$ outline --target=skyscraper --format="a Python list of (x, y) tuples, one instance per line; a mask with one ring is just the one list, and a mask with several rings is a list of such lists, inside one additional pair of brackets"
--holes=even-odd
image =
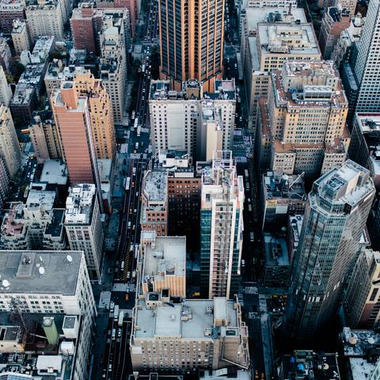
[(95, 183), (96, 159), (93, 139), (92, 137), (89, 113), (88, 105), (88, 101), (86, 97), (78, 97), (74, 82), (64, 82), (60, 90), (55, 93), (52, 98), (52, 106), (55, 122), (59, 133), (62, 155), (67, 165), (71, 183), (75, 184), (80, 183)]
[(225, 0), (190, 1), (180, 0), (171, 1), (167, 0), (159, 0), (159, 20), (161, 55), (161, 79), (172, 79), (175, 87), (180, 91), (183, 80), (196, 79), (204, 83), (205, 88), (212, 89), (214, 77), (221, 77), (222, 72), (224, 29), (224, 16)]
[(215, 151), (211, 167), (205, 167), (202, 174), (201, 207), (201, 283), (201, 291), (205, 297), (211, 298), (220, 296), (231, 298), (238, 292), (242, 246), (244, 191), (243, 178), (237, 175), (231, 151)]
[(354, 72), (359, 84), (359, 92), (356, 105), (356, 112), (376, 112), (380, 111), (380, 73), (379, 69), (380, 65), (380, 41), (378, 37), (380, 33), (380, 0), (370, 0), (367, 15), (361, 39), (358, 45), (358, 54), (354, 69)]
[(308, 197), (300, 243), (294, 261), (290, 295), (284, 321), (284, 334), (289, 334), (291, 341), (298, 343), (306, 343), (315, 338), (317, 333), (333, 318), (338, 306), (347, 277), (354, 265), (359, 254), (360, 242), (375, 193), (375, 189), (369, 171), (349, 159), (342, 167), (333, 169), (315, 181)]

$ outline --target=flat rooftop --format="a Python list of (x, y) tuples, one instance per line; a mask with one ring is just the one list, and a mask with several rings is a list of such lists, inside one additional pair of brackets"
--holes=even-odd
[(29, 192), (28, 197), (26, 203), (26, 205), (29, 211), (33, 210), (34, 209), (41, 209), (42, 213), (49, 211), (51, 211), (53, 207), (56, 195), (56, 192), (52, 191), (40, 190), (31, 189)]
[(84, 254), (80, 251), (18, 251), (0, 250), (0, 270), (2, 285), (0, 288), (0, 294), (12, 294), (16, 293), (25, 294), (51, 294), (74, 295), (76, 290), (82, 256)]
[(266, 175), (263, 175), (263, 184), (265, 192), (265, 196), (267, 200), (280, 199), (297, 200), (299, 201), (306, 200), (306, 195), (305, 191), (304, 178), (297, 175), (289, 175), (277, 172), (267, 172)]
[(143, 278), (146, 281), (148, 277), (156, 281), (161, 281), (166, 275), (179, 276), (186, 276), (186, 236), (180, 237), (163, 236), (161, 237), (156, 237), (154, 245), (146, 245)]
[[(136, 325), (140, 328), (134, 331), (134, 335), (136, 339), (151, 339), (155, 337), (169, 337), (173, 336), (191, 339), (206, 339), (207, 335), (211, 340), (214, 328), (214, 313), (216, 309), (220, 307), (218, 297), (213, 300), (185, 300), (181, 303), (168, 305), (163, 303), (155, 309), (155, 313), (146, 307), (145, 300), (138, 301), (138, 307), (136, 310)], [(223, 304), (229, 323), (228, 327), (221, 327), (221, 334), (226, 336), (226, 330), (230, 329), (235, 331), (238, 336), (242, 327), (238, 325), (237, 311), (234, 308), (235, 301), (223, 299)]]
[(148, 171), (144, 179), (144, 187), (143, 191), (149, 202), (166, 202), (167, 198), (167, 187), (168, 177), (166, 171), (158, 171), (152, 170), (154, 171)]
[(373, 330), (367, 330), (351, 329), (348, 327), (344, 327), (342, 333), (340, 334), (341, 340), (343, 347), (343, 355), (346, 357), (357, 357), (355, 358), (365, 357), (376, 348), (378, 355), (380, 352), (378, 348), (380, 344), (380, 333), (378, 333)]
[(373, 133), (380, 137), (380, 113), (362, 113), (360, 112), (355, 114), (355, 120), (364, 135), (365, 134), (369, 133), (373, 134)]
[[(314, 193), (318, 194), (325, 201), (335, 204), (348, 204), (353, 207), (360, 201), (369, 195), (375, 193), (375, 188), (369, 171), (351, 160), (347, 160), (342, 167), (333, 169), (314, 182), (313, 188), (313, 192), (311, 193), (310, 200), (314, 199)], [(322, 209), (325, 202), (321, 204), (317, 198), (318, 206)]]
[(45, 183), (61, 185), (66, 185), (68, 181), (68, 174), (66, 166), (61, 160), (55, 159), (44, 161), (43, 167), (40, 178), (40, 182), (45, 182)]
[(53, 237), (61, 237), (62, 235), (62, 231), (64, 227), (64, 223), (65, 211), (64, 209), (53, 209), (53, 213), (51, 221), (46, 227), (44, 233)]
[(261, 54), (269, 55), (270, 54), (292, 54), (296, 55), (300, 54), (307, 55), (313, 55), (320, 58), (320, 51), (317, 39), (314, 30), (313, 25), (308, 23), (291, 23), (293, 24), (281, 23), (276, 24), (258, 23), (257, 35), (260, 42), (261, 50)]
[(245, 19), (248, 31), (253, 31), (257, 30), (258, 23), (267, 21), (287, 23), (293, 23), (298, 20), (302, 23), (306, 23), (307, 21), (304, 9), (300, 8), (292, 8), (291, 16), (289, 13), (289, 8), (286, 9), (278, 7), (264, 7), (259, 9), (255, 8), (246, 8), (245, 10), (246, 14)]
[(264, 233), (264, 244), (266, 260), (266, 266), (277, 267), (275, 266), (287, 267), (290, 265), (288, 252), (287, 243), (285, 238), (278, 237), (270, 233)]
[(79, 184), (75, 186), (70, 188), (68, 196), (66, 200), (65, 224), (90, 224), (93, 206), (95, 199), (95, 195), (96, 189), (94, 184)]

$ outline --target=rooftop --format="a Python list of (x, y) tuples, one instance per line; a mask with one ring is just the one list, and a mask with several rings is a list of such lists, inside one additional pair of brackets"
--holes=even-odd
[[(199, 300), (193, 299), (174, 304), (170, 304), (159, 303), (154, 313), (152, 309), (147, 307), (145, 300), (138, 301), (136, 312), (136, 325), (134, 331), (134, 337), (138, 339), (151, 339), (155, 337), (171, 337), (173, 336), (191, 339), (212, 339), (220, 332), (221, 336), (232, 335), (238, 336), (240, 334), (247, 336), (247, 330), (245, 326), (240, 326), (234, 300), (221, 299), (216, 297), (212, 300)], [(218, 321), (224, 318), (230, 321), (224, 326), (217, 326)]]
[(343, 356), (348, 357), (362, 358), (379, 357), (380, 355), (380, 333), (378, 333), (373, 330), (363, 330), (351, 329), (348, 327), (344, 327), (340, 337), (343, 348)]
[(46, 235), (48, 235), (54, 237), (61, 237), (62, 235), (62, 231), (64, 227), (64, 222), (65, 210), (63, 209), (54, 209), (53, 212), (52, 218), (50, 222), (46, 227), (44, 233)]
[(167, 199), (167, 171), (148, 171), (145, 176), (144, 179), (143, 191), (145, 196), (149, 202), (156, 202), (165, 203)]
[(277, 172), (267, 172), (267, 174), (263, 176), (263, 183), (265, 194), (266, 200), (281, 199), (296, 200), (300, 201), (302, 200), (306, 200), (306, 196), (304, 182), (304, 178), (298, 175), (289, 175)]
[(286, 267), (290, 265), (287, 245), (286, 238), (278, 237), (270, 233), (264, 233), (264, 242), (266, 262), (266, 267), (270, 266), (275, 267), (279, 266)]
[(40, 182), (45, 182), (51, 184), (66, 185), (68, 181), (68, 175), (66, 166), (61, 160), (57, 159), (53, 159), (45, 161), (40, 178)]
[(10, 209), (5, 215), (3, 219), (1, 230), (1, 234), (7, 236), (12, 236), (16, 237), (25, 235), (26, 229), (26, 224), (24, 221), (23, 214), (24, 204), (16, 202), (18, 203), (11, 203)]
[[(264, 7), (259, 10), (254, 8), (245, 8), (245, 19), (248, 31), (251, 32), (257, 30), (257, 24), (265, 21), (270, 22), (295, 23), (298, 19), (300, 23), (307, 23), (305, 12), (302, 8), (293, 8), (291, 13), (289, 16), (289, 11), (288, 9), (272, 7)], [(248, 34), (251, 35), (251, 33)]]
[[(351, 160), (347, 160), (343, 166), (331, 170), (314, 182), (313, 189), (309, 196), (309, 198), (312, 204), (321, 209), (330, 209), (334, 203), (335, 207), (335, 212), (338, 212), (336, 205), (349, 205), (353, 207), (359, 202), (372, 194), (374, 194), (375, 190), (369, 171)], [(347, 212), (342, 209), (339, 212)]]
[(286, 23), (271, 24), (265, 23), (258, 23), (257, 35), (260, 42), (261, 50), (258, 54), (289, 54), (296, 55), (298, 54), (314, 56), (319, 59), (320, 55), (320, 52), (314, 29), (312, 24), (299, 22), (290, 24)]
[(333, 353), (326, 354), (322, 353), (318, 354), (312, 351), (302, 350), (294, 351), (293, 355), (284, 355), (282, 363), (283, 379), (286, 380), (290, 380), (295, 378), (298, 380), (319, 379), (340, 380), (340, 374), (337, 359), (337, 354)]
[(144, 257), (144, 271), (142, 277), (145, 282), (149, 280), (156, 281), (163, 281), (165, 276), (186, 276), (186, 236), (181, 237), (159, 236), (161, 237), (156, 237), (154, 243), (146, 246)]
[(36, 90), (34, 86), (30, 84), (23, 83), (21, 84), (16, 86), (15, 92), (12, 98), (11, 102), (11, 106), (29, 106), (32, 100), (33, 96), (36, 96)]
[(75, 186), (70, 188), (68, 196), (66, 200), (65, 224), (91, 224), (91, 218), (92, 212), (95, 196), (96, 189), (94, 184), (79, 184)]
[(80, 251), (10, 251), (4, 250), (0, 252), (0, 270), (2, 285), (0, 288), (0, 293), (7, 294), (12, 294), (16, 293), (25, 294), (51, 294), (74, 295), (76, 291), (81, 261), (83, 253)]

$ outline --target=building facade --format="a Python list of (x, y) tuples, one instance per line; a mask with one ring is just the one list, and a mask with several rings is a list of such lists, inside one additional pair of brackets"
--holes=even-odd
[(137, 302), (133, 315), (130, 349), (133, 370), (144, 372), (152, 371), (161, 373), (168, 372), (179, 374), (184, 373), (194, 373), (200, 369), (218, 369), (228, 366), (236, 366), (247, 370), (249, 366), (248, 329), (242, 320), (241, 307), (237, 300), (228, 300), (219, 296), (211, 300), (184, 300), (180, 303), (168, 305), (168, 300), (156, 293), (148, 293), (146, 299), (142, 299)]
[(352, 273), (345, 295), (343, 303), (343, 308), (345, 321), (345, 325), (351, 328), (368, 329), (376, 329), (379, 324), (380, 318), (380, 285), (377, 280), (380, 276), (380, 252), (370, 249), (366, 249), (359, 256)]
[(22, 51), (30, 51), (31, 47), (29, 33), (27, 25), (25, 21), (18, 19), (13, 21), (13, 28), (11, 34), (14, 47), (17, 54), (20, 55)]
[(0, 155), (2, 158), (7, 169), (9, 177), (13, 179), (17, 173), (20, 167), (21, 163), (21, 152), (19, 143), (12, 117), (10, 111), (6, 106), (0, 105)]
[(203, 92), (199, 82), (194, 80), (190, 80), (182, 83), (182, 91), (177, 91), (171, 86), (170, 81), (152, 81), (149, 96), (149, 105), (150, 123), (152, 130), (152, 143), (154, 153), (170, 151), (179, 151), (184, 152), (200, 160), (212, 159), (212, 150), (231, 149), (235, 124), (236, 104), (236, 88), (233, 80), (220, 81), (215, 79), (214, 92)]
[(217, 0), (197, 1), (190, 6), (185, 0), (177, 0), (173, 3), (167, 0), (160, 0), (158, 7), (160, 37), (161, 67), (160, 65), (161, 79), (170, 79), (174, 88), (180, 91), (183, 81), (196, 78), (208, 91), (213, 89), (213, 78), (221, 78), (223, 66), (224, 20), (225, 0)]
[(380, 112), (380, 73), (378, 69), (380, 62), (379, 41), (377, 37), (380, 32), (380, 0), (372, 0), (369, 5), (365, 22), (361, 38), (358, 44), (358, 53), (354, 69), (354, 73), (359, 84), (359, 90), (356, 102), (356, 112)]
[(61, 1), (48, 1), (38, 5), (31, 5), (27, 6), (25, 11), (29, 30), (32, 41), (35, 41), (38, 37), (45, 36), (54, 36), (58, 40), (63, 40), (64, 18), (62, 10)]
[(360, 243), (375, 193), (375, 189), (369, 173), (366, 169), (349, 160), (341, 167), (330, 171), (314, 182), (312, 190), (309, 194), (300, 241), (293, 266), (293, 275), (283, 329), (285, 335), (294, 343), (309, 343), (333, 317), (337, 310), (343, 289), (357, 259), (361, 247)]
[(200, 277), (201, 292), (204, 297), (212, 298), (221, 296), (231, 298), (238, 293), (238, 289), (240, 277), (242, 246), (244, 195), (243, 177), (237, 175), (231, 151), (215, 151), (211, 167), (205, 167), (202, 172), (201, 205), (201, 231), (200, 235), (201, 245), (201, 268)]
[[(2, 286), (0, 290), (0, 309), (2, 313), (18, 312), (23, 313), (27, 318), (29, 314), (42, 313), (46, 315), (63, 314), (70, 316), (77, 316), (76, 329), (71, 329), (71, 340), (76, 338), (76, 359), (73, 364), (72, 380), (87, 379), (90, 361), (90, 353), (92, 346), (92, 335), (97, 313), (96, 306), (83, 253), (79, 251), (1, 251), (0, 258), (2, 270)], [(10, 259), (15, 264), (11, 266), (6, 264)], [(77, 327), (81, 325), (79, 332)]]
[(272, 72), (271, 86), (267, 103), (261, 99), (259, 103), (259, 114), (257, 135), (258, 151), (261, 166), (265, 168), (269, 166), (271, 170), (291, 174), (304, 174), (309, 177), (316, 177), (321, 173), (325, 173), (331, 168), (343, 164), (346, 159), (350, 140), (349, 134), (345, 122), (348, 109), (348, 103), (340, 81), (339, 75), (332, 61), (319, 61), (315, 62), (286, 62), (281, 70)]
[(101, 223), (99, 203), (96, 194), (95, 185), (89, 184), (78, 184), (77, 186), (71, 187), (66, 201), (65, 228), (70, 249), (83, 251), (86, 259), (87, 268), (91, 279), (97, 281), (101, 281), (101, 271), (104, 236)]
[(9, 107), (13, 94), (10, 86), (8, 83), (4, 70), (0, 64), (0, 104), (4, 105), (7, 107)]
[(55, 124), (57, 128), (60, 141), (60, 146), (63, 158), (67, 165), (71, 183), (75, 184), (80, 183), (95, 183), (97, 175), (96, 157), (93, 138), (92, 137), (90, 117), (87, 97), (78, 97), (74, 82), (64, 82), (59, 91), (55, 92), (52, 98), (52, 106)]

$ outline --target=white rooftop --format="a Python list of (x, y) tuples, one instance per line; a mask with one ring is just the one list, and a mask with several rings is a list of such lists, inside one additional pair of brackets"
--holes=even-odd
[(63, 357), (60, 355), (40, 355), (37, 357), (37, 361), (36, 366), (38, 370), (42, 370), (47, 371), (51, 370), (54, 371), (60, 371), (62, 367)]
[(146, 175), (144, 180), (145, 182), (144, 190), (143, 191), (149, 202), (166, 202), (167, 196), (167, 171), (149, 171)]
[(70, 188), (68, 197), (67, 198), (66, 203), (65, 224), (91, 224), (91, 215), (94, 201), (95, 197), (96, 189), (94, 184), (79, 184), (75, 186)]
[(214, 315), (215, 309), (218, 316), (227, 316), (229, 323), (228, 327), (221, 327), (221, 335), (226, 335), (226, 329), (235, 330), (241, 328), (238, 325), (237, 310), (234, 309), (235, 300), (230, 300), (215, 298), (212, 300), (199, 300), (197, 299), (185, 300), (181, 303), (168, 305), (164, 304), (158, 305), (154, 312), (146, 307), (145, 300), (140, 300), (136, 309), (136, 320), (135, 324), (139, 328), (134, 330), (135, 338), (145, 339), (151, 339), (154, 337), (164, 337), (173, 336), (196, 339), (212, 339), (212, 331), (215, 327), (214, 320)]
[(44, 163), (40, 179), (40, 182), (46, 182), (50, 184), (66, 185), (68, 181), (68, 177), (66, 165), (60, 160), (56, 159), (46, 160)]
[(145, 250), (144, 273), (144, 279), (148, 276), (156, 280), (163, 280), (165, 275), (184, 276), (186, 275), (186, 236), (180, 237), (160, 236), (155, 238), (154, 244), (147, 245)]

